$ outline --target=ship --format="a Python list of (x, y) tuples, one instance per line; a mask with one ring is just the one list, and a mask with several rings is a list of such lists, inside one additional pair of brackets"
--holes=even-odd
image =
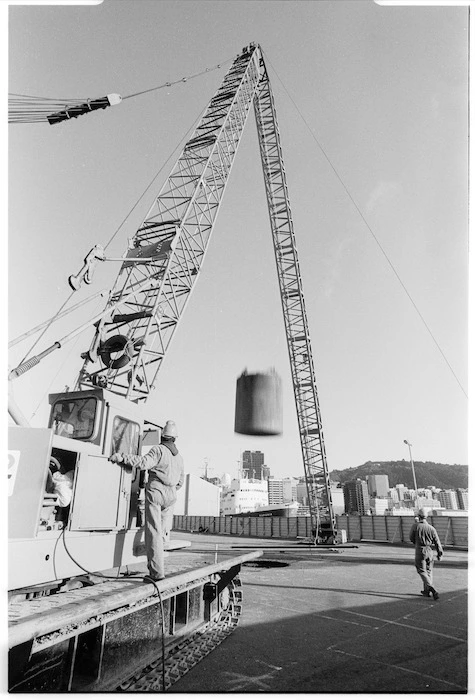
[(297, 513), (300, 507), (299, 503), (295, 501), (288, 503), (283, 503), (266, 506), (257, 507), (254, 511), (243, 512), (239, 513), (240, 516), (253, 517), (297, 517)]

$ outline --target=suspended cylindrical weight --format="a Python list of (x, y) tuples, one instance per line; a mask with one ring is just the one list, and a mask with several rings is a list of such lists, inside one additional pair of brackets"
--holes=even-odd
[(245, 371), (237, 380), (235, 411), (235, 433), (266, 436), (267, 435), (278, 435), (282, 433), (283, 416), (282, 405), (282, 394), (281, 379), (276, 372), (249, 374)]

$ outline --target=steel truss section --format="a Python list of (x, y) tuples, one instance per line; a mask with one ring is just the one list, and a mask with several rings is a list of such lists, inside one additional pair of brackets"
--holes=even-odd
[(261, 68), (262, 76), (254, 101), (254, 105), (273, 241), (288, 348), (309, 503), (313, 531), (318, 532), (321, 519), (330, 522), (331, 535), (336, 536), (337, 527), (332, 505), (329, 474), (327, 463), (312, 352), (294, 231), (274, 100), (265, 65), (261, 56)]
[[(82, 356), (85, 360), (75, 387), (82, 389), (92, 385), (101, 385), (132, 400), (145, 400), (153, 389), (155, 379), (199, 273), (233, 162), (260, 77), (261, 66), (259, 46), (251, 44), (235, 60), (160, 192), (142, 224), (137, 231), (127, 255), (132, 261), (125, 259), (107, 303), (110, 313), (99, 322), (90, 350)], [(104, 366), (104, 354), (100, 352), (109, 338), (111, 344), (108, 348), (118, 352), (108, 356), (108, 366)], [(111, 340), (119, 336), (119, 343)]]

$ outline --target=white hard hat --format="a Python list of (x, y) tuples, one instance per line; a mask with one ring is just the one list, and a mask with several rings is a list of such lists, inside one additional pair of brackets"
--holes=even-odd
[(418, 516), (421, 518), (427, 518), (428, 514), (428, 508), (422, 507), (421, 507), (418, 512)]
[(162, 437), (167, 438), (176, 438), (178, 437), (176, 425), (174, 421), (170, 420), (168, 420), (165, 425), (162, 432)]
[(55, 469), (56, 470), (60, 470), (61, 468), (60, 462), (54, 457), (52, 456), (50, 456), (49, 466)]

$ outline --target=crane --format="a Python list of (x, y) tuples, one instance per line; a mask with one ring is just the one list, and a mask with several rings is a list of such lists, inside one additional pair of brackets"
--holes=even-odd
[[(19, 426), (9, 430), (9, 592), (12, 612), (9, 643), (10, 689), (70, 690), (165, 689), (235, 628), (241, 612), (241, 584), (238, 575), (242, 563), (262, 555), (256, 551), (170, 577), (170, 585), (158, 591), (167, 611), (158, 615), (154, 595), (143, 582), (124, 588), (128, 570), (143, 561), (144, 549), (140, 496), (144, 485), (140, 471), (120, 469), (107, 458), (116, 451), (138, 454), (148, 440), (159, 440), (160, 427), (146, 419), (143, 410), (200, 271), (246, 121), (254, 108), (288, 350), (314, 540), (337, 536), (305, 303), (274, 100), (261, 46), (252, 42), (237, 56), (141, 225), (131, 239), (102, 313), (10, 371), (10, 380), (20, 376), (93, 323), (96, 331), (88, 349), (82, 353), (83, 362), (74, 389), (51, 395), (49, 429), (28, 427), (14, 404), (8, 410)], [(51, 459), (56, 460), (74, 481), (69, 510), (56, 511), (56, 496), (45, 491)], [(68, 279), (73, 290), (91, 282), (93, 268), (106, 257), (102, 246), (96, 245), (88, 254), (80, 271)], [(29, 596), (46, 597), (36, 614), (27, 604)], [(122, 642), (139, 653), (116, 654)], [(97, 586), (92, 597), (79, 587), (84, 586)], [(161, 670), (157, 670), (157, 648), (165, 649), (161, 656)]]
[[(252, 105), (255, 114), (289, 358), (312, 528), (315, 538), (322, 528), (331, 539), (337, 536), (336, 518), (334, 514), (320, 408), (301, 276), (274, 99), (262, 51), (258, 43), (251, 43), (236, 57), (144, 219), (129, 242), (120, 270), (109, 294), (105, 309), (93, 319), (96, 330), (89, 349), (82, 353), (83, 363), (75, 385), (77, 391), (98, 386), (136, 403), (144, 403), (154, 388), (157, 375), (200, 272), (239, 143)], [(84, 281), (90, 282), (93, 267), (104, 258), (104, 250), (97, 244), (89, 253), (79, 274), (69, 278), (74, 290)], [(17, 378), (86, 327), (82, 327), (11, 371), (10, 378)]]
[(154, 387), (157, 375), (200, 272), (232, 166), (248, 116), (253, 105), (256, 122), (288, 350), (313, 533), (319, 531), (322, 514), (331, 536), (336, 536), (336, 519), (333, 511), (329, 476), (308, 323), (274, 99), (261, 47), (252, 42), (237, 56), (148, 212), (129, 244), (122, 265), (96, 329), (90, 348), (82, 355), (84, 362), (77, 380), (76, 390), (98, 385), (136, 402), (145, 401)]

